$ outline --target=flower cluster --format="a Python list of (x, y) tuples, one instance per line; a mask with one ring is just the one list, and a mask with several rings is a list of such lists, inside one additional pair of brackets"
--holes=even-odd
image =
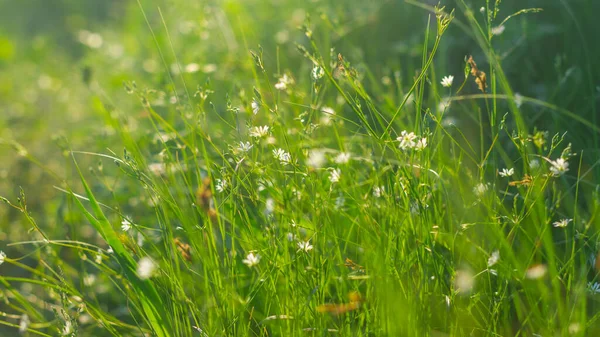
[(400, 149), (405, 150), (413, 149), (417, 151), (421, 151), (426, 148), (427, 144), (427, 137), (419, 137), (413, 132), (408, 132), (405, 130), (401, 132), (401, 136), (396, 139), (400, 142), (399, 147)]

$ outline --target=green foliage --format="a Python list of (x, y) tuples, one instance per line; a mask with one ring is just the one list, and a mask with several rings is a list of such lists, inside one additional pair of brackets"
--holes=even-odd
[[(0, 206), (0, 333), (51, 336), (475, 336), (596, 335), (600, 330), (599, 234), (600, 190), (598, 105), (600, 70), (595, 63), (600, 51), (595, 42), (595, 1), (531, 0), (524, 9), (521, 1), (455, 1), (434, 8), (429, 1), (207, 1), (157, 0), (84, 2), (0, 2)], [(30, 13), (27, 22), (17, 19), (21, 13)]]

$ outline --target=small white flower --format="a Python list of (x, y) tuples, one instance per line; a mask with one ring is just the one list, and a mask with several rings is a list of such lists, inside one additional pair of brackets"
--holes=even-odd
[(20, 319), (19, 328), (19, 332), (22, 333), (26, 332), (29, 326), (30, 322), (30, 320), (27, 314), (23, 314)]
[(415, 139), (418, 137), (412, 132), (408, 133), (405, 129), (401, 133), (400, 137), (397, 137), (397, 140), (400, 142), (399, 147), (404, 150), (413, 148), (416, 146)]
[(93, 285), (96, 281), (96, 276), (93, 274), (88, 274), (84, 276), (83, 280), (83, 284), (88, 287)]
[(451, 87), (453, 82), (454, 77), (451, 75), (450, 75), (442, 78), (441, 85), (444, 87)]
[(505, 26), (504, 25), (500, 25), (492, 28), (491, 31), (492, 34), (497, 36), (502, 34), (504, 31), (505, 30)]
[(241, 153), (245, 153), (251, 150), (253, 146), (250, 142), (240, 142), (239, 145), (236, 150)]
[(137, 272), (138, 277), (142, 280), (146, 280), (150, 278), (154, 275), (154, 271), (156, 270), (156, 263), (150, 258), (146, 256), (145, 256), (138, 261)]
[(343, 208), (345, 204), (345, 198), (341, 195), (340, 195), (336, 198), (335, 203), (335, 209), (338, 210)]
[(137, 268), (136, 273), (137, 271), (137, 275), (141, 280), (145, 280), (150, 278), (153, 276), (156, 269), (156, 265), (154, 261), (149, 257), (142, 257), (138, 262)]
[(6, 254), (2, 251), (0, 251), (0, 265), (4, 263), (6, 256)]
[(131, 228), (131, 224), (127, 219), (123, 219), (123, 221), (121, 223), (121, 230), (125, 232), (129, 231)]
[(184, 71), (187, 73), (194, 73), (199, 71), (200, 69), (200, 65), (196, 63), (190, 63), (185, 66)]
[(447, 97), (443, 97), (438, 104), (438, 111), (443, 112), (444, 112), (450, 107), (451, 103), (451, 98)]
[(514, 102), (517, 107), (520, 108), (523, 102), (523, 96), (521, 94), (517, 93), (515, 93), (514, 98)]
[(261, 258), (261, 256), (257, 254), (256, 255), (252, 252), (251, 252), (245, 257), (247, 258), (241, 261), (249, 267), (253, 267), (256, 266), (259, 262)]
[(475, 279), (473, 273), (467, 269), (457, 270), (454, 281), (454, 286), (457, 291), (462, 294), (469, 294), (472, 290), (475, 284)]
[(499, 173), (500, 176), (505, 177), (509, 177), (513, 175), (514, 173), (514, 168), (510, 168), (510, 169), (503, 168)]
[(419, 139), (416, 144), (415, 147), (415, 151), (421, 151), (425, 149), (427, 145), (427, 138), (423, 137), (424, 138)]
[(313, 68), (311, 73), (314, 80), (318, 80), (324, 76), (325, 72), (323, 68), (317, 65), (316, 64)]
[(325, 154), (326, 153), (322, 150), (311, 150), (309, 153), (308, 157), (306, 162), (309, 167), (316, 168), (322, 168), (326, 161)]
[(324, 125), (328, 125), (332, 124), (332, 117), (334, 117), (336, 113), (335, 110), (330, 107), (324, 106), (321, 108), (322, 116), (320, 119), (320, 122)]
[(555, 227), (559, 228), (563, 228), (567, 226), (572, 220), (573, 219), (568, 219), (566, 218), (559, 221), (554, 222), (553, 225)]
[(500, 254), (498, 250), (495, 250), (490, 256), (488, 259), (487, 263), (488, 267), (490, 267), (496, 264), (500, 259)]
[(296, 239), (296, 235), (292, 234), (294, 233), (288, 232), (286, 236), (288, 241), (291, 242), (295, 241)]
[(481, 197), (484, 195), (488, 188), (488, 186), (482, 183), (480, 183), (474, 187), (474, 192), (477, 197)]
[(529, 163), (529, 165), (530, 169), (534, 170), (538, 168), (539, 168), (540, 165), (539, 160), (535, 159), (532, 159)]
[(545, 265), (541, 264), (536, 264), (527, 269), (526, 273), (526, 277), (529, 279), (537, 279), (541, 278), (545, 275), (547, 271), (547, 267)]
[(101, 264), (102, 262), (102, 254), (100, 250), (96, 253), (95, 257), (95, 261), (97, 264)]
[(555, 161), (550, 161), (551, 166), (550, 170), (553, 176), (560, 176), (569, 170), (569, 162), (562, 158), (559, 158)]
[(272, 214), (274, 212), (275, 208), (275, 202), (273, 198), (267, 198), (265, 204), (265, 214), (268, 216)]
[(485, 7), (481, 7), (480, 9), (480, 13), (485, 13), (486, 10)]
[(66, 320), (65, 323), (65, 324), (61, 332), (61, 335), (64, 336), (70, 335), (73, 331), (72, 323), (70, 320)]
[(335, 183), (339, 182), (341, 175), (341, 170), (338, 168), (334, 168), (336, 169), (332, 169), (329, 176), (329, 179), (331, 183)]
[(226, 189), (228, 185), (228, 181), (224, 179), (217, 179), (216, 182), (215, 188), (218, 192), (222, 193)]
[(381, 197), (385, 192), (385, 187), (383, 186), (375, 186), (373, 189), (373, 196), (377, 198)]
[(293, 80), (286, 74), (284, 74), (278, 81), (275, 85), (275, 88), (279, 90), (286, 90), (288, 86), (289, 85), (293, 83)]
[(334, 160), (336, 164), (343, 164), (348, 163), (351, 157), (351, 154), (346, 152), (340, 152), (336, 157)]
[(280, 148), (273, 150), (273, 155), (275, 158), (276, 159), (280, 161), (281, 165), (287, 165), (291, 163), (291, 157), (289, 153), (284, 150)]
[(255, 116), (259, 111), (260, 109), (260, 104), (255, 100), (253, 100), (251, 104), (252, 111)]
[(313, 249), (313, 247), (310, 243), (309, 241), (301, 241), (297, 243), (299, 249), (305, 251), (303, 252), (308, 252)]
[(257, 138), (261, 138), (267, 136), (269, 133), (269, 127), (267, 126), (255, 126), (251, 128), (250, 127), (249, 133), (250, 137)]
[(596, 282), (588, 282), (587, 285), (587, 291), (593, 294), (599, 294), (600, 292), (600, 283)]

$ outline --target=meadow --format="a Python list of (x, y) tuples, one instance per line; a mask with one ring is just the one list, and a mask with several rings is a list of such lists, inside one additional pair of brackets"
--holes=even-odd
[(0, 336), (525, 336), (595, 336), (600, 335), (600, 91), (599, 0), (419, 0), (329, 1), (250, 0), (0, 1)]

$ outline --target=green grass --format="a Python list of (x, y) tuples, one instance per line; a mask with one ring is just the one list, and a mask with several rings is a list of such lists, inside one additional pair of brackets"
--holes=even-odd
[[(0, 196), (0, 249), (7, 255), (0, 267), (0, 333), (53, 336), (592, 336), (600, 331), (600, 285), (595, 261), (600, 241), (598, 110), (600, 74), (594, 17), (600, 8), (592, 1), (532, 0), (525, 9), (520, 1), (454, 1), (434, 8), (429, 1), (306, 1), (221, 1), (197, 2), (162, 0), (92, 4), (61, 0), (57, 11), (0, 1), (0, 69)], [(29, 29), (13, 17), (28, 10), (33, 20)], [(450, 88), (440, 84), (447, 75), (455, 76)]]

